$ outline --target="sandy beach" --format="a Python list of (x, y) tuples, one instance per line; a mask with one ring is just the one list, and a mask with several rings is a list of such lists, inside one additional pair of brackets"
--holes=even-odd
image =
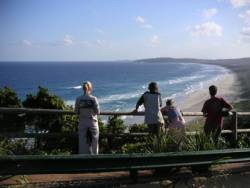
[[(223, 97), (224, 98), (231, 103), (235, 102), (235, 101), (239, 100), (239, 96), (238, 93), (240, 92), (239, 83), (238, 79), (236, 74), (232, 73), (229, 73), (224, 76), (222, 76), (215, 81), (215, 82), (210, 84), (216, 85), (218, 88), (218, 92), (217, 96), (219, 97)], [(186, 100), (179, 104), (179, 106), (183, 112), (200, 112), (202, 108), (205, 101), (210, 98), (208, 88), (203, 88), (202, 90), (196, 91), (192, 93), (187, 96)], [(187, 117), (184, 119), (188, 122), (195, 119), (197, 117)]]
[[(222, 97), (223, 97), (229, 101), (229, 102), (233, 102), (239, 100), (239, 98), (238, 94), (240, 90), (239, 89), (237, 75), (233, 73), (229, 73), (224, 76), (222, 76), (213, 83), (212, 84), (217, 86), (218, 88), (218, 92), (217, 96)], [(208, 88), (204, 88), (202, 89), (194, 92), (188, 95), (185, 101), (184, 102), (180, 104), (180, 108), (183, 110), (181, 111), (197, 112), (201, 111), (203, 104), (206, 100), (210, 98), (209, 91), (208, 93)]]
[[(210, 84), (216, 85), (218, 88), (218, 92), (217, 96), (222, 97), (223, 97), (227, 100), (232, 103), (240, 100), (240, 95), (241, 91), (240, 84), (238, 77), (236, 73), (230, 71), (230, 72), (226, 74), (221, 76), (212, 83)], [(210, 98), (208, 90), (208, 85), (207, 88), (203, 88), (199, 90), (193, 92), (187, 95), (186, 99), (182, 102), (175, 104), (184, 112), (200, 112), (205, 101)], [(143, 117), (126, 117), (125, 122), (127, 124), (139, 123), (143, 123)], [(186, 121), (190, 121), (196, 118), (194, 117), (185, 117)]]

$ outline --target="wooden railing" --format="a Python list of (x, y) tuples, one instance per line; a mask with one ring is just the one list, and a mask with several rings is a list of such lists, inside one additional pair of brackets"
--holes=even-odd
[[(199, 151), (191, 152), (180, 152), (157, 154), (107, 154), (103, 154), (94, 156), (86, 155), (71, 155), (67, 156), (63, 155), (52, 155), (48, 156), (34, 155), (21, 155), (15, 156), (11, 155), (5, 156), (0, 156), (0, 175), (13, 174), (31, 174), (68, 173), (97, 172), (105, 171), (109, 172), (114, 171), (122, 171), (120, 170), (130, 171), (131, 178), (136, 181), (137, 179), (137, 174), (138, 170), (147, 169), (179, 167), (184, 166), (198, 167), (200, 169), (215, 164), (243, 162), (250, 162), (250, 149), (229, 149), (227, 150)], [(0, 114), (17, 114), (21, 115), (30, 114), (34, 114), (75, 115), (74, 111), (68, 111), (49, 109), (9, 108), (0, 108)], [(237, 141), (238, 133), (245, 133), (250, 132), (250, 129), (238, 129), (238, 118), (241, 116), (250, 116), (250, 112), (231, 112), (230, 116), (232, 119), (232, 130), (223, 130), (223, 134), (231, 134), (234, 141)], [(10, 133), (0, 133), (0, 136), (13, 137), (51, 137), (65, 136), (64, 133), (48, 133), (44, 134), (32, 133), (27, 134), (23, 133), (16, 134)], [(100, 115), (127, 116), (144, 116), (143, 112), (134, 113), (128, 112), (101, 112)], [(183, 116), (193, 116), (200, 117), (204, 114), (200, 112), (183, 112)], [(139, 134), (123, 134), (126, 136), (144, 136), (148, 133), (141, 133)], [(187, 132), (187, 134), (197, 134), (194, 132)], [(70, 136), (76, 136), (75, 132)]]
[[(71, 111), (52, 109), (48, 109), (20, 108), (16, 108), (0, 107), (0, 115), (3, 114), (15, 114), (24, 115), (28, 114), (49, 115), (75, 115), (75, 111)], [(239, 112), (233, 111), (228, 114), (232, 117), (231, 128), (231, 130), (224, 130), (223, 129), (222, 134), (231, 134), (234, 141), (237, 142), (238, 138), (238, 133), (249, 133), (250, 129), (239, 129), (238, 126), (238, 118), (244, 116), (250, 116), (250, 112)], [(0, 136), (13, 137), (23, 136), (26, 137), (57, 137), (61, 135), (63, 136), (63, 133), (53, 133), (43, 134), (32, 133), (28, 134), (22, 133), (0, 133)], [(120, 112), (104, 111), (100, 113), (100, 115), (105, 116), (144, 116), (144, 112)], [(183, 117), (184, 116), (191, 117), (202, 117), (204, 113), (200, 112), (182, 112)], [(147, 134), (145, 133), (140, 133), (136, 134), (131, 134), (131, 136), (144, 136)], [(197, 132), (186, 132), (187, 135), (192, 135), (197, 134)], [(70, 134), (66, 133), (68, 134), (64, 134), (64, 136), (74, 136), (77, 134), (75, 133)], [(125, 134), (123, 135), (129, 136), (129, 134)]]
[(151, 169), (179, 167), (195, 167), (200, 170), (207, 170), (210, 165), (230, 163), (246, 162), (250, 162), (250, 149), (229, 149), (225, 150), (200, 151), (190, 152), (175, 152), (151, 154), (115, 154), (85, 155), (71, 155), (67, 156), (63, 155), (34, 155), (0, 156), (0, 175), (35, 174), (61, 174), (95, 172), (130, 171), (131, 178), (136, 181), (138, 170)]

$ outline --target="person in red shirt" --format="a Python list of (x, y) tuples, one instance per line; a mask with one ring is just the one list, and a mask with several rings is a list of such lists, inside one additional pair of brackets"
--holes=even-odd
[(203, 114), (206, 118), (205, 124), (204, 127), (204, 131), (206, 135), (211, 135), (212, 133), (216, 142), (218, 141), (218, 138), (221, 133), (223, 124), (223, 117), (222, 113), (223, 109), (225, 109), (229, 111), (233, 108), (231, 104), (229, 104), (226, 100), (221, 97), (216, 97), (217, 91), (217, 87), (213, 85), (209, 87), (209, 91), (211, 98), (206, 101), (205, 102), (202, 109)]

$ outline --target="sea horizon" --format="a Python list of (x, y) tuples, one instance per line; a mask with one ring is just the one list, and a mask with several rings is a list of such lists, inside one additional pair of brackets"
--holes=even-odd
[(169, 98), (175, 99), (178, 103), (182, 103), (188, 95), (194, 92), (205, 88), (226, 74), (231, 73), (227, 68), (215, 65), (188, 63), (164, 63), (160, 62), (148, 63), (124, 61), (119, 63), (111, 61), (112, 62), (96, 62), (77, 64), (45, 62), (33, 64), (17, 63), (0, 63), (0, 87), (8, 86), (14, 89), (21, 100), (24, 100), (27, 94), (35, 94), (37, 90), (38, 86), (48, 88), (50, 93), (57, 95), (63, 99), (67, 105), (74, 105), (75, 98), (82, 94), (81, 86), (83, 81), (90, 80), (94, 85), (93, 95), (97, 96), (102, 110), (117, 111), (129, 111), (133, 109), (141, 94), (147, 91), (147, 86), (150, 81), (155, 81), (159, 84), (163, 102)]

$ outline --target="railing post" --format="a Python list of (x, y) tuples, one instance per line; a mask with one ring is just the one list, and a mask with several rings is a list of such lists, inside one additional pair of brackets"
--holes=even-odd
[(137, 183), (138, 179), (138, 170), (136, 169), (131, 169), (130, 172), (130, 177), (133, 182), (133, 183)]
[(231, 124), (232, 128), (232, 132), (231, 141), (232, 145), (236, 147), (237, 145), (238, 137), (238, 133), (237, 135), (238, 131), (238, 116), (236, 111), (233, 111), (232, 122), (232, 126)]

